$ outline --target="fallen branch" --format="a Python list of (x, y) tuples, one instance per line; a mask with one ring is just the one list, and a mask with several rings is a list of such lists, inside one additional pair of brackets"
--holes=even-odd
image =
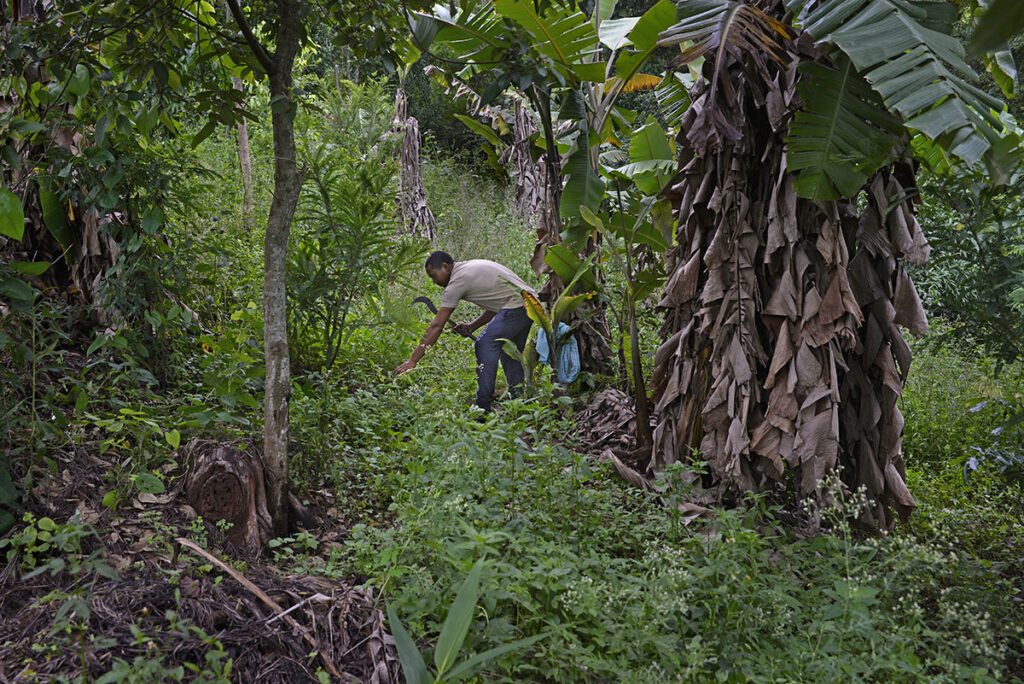
[(327, 670), (338, 679), (343, 679), (333, 664), (327, 657), (317, 641), (309, 632), (285, 611), (266, 593), (240, 573), (190, 540), (180, 537), (175, 540), (177, 544), (181, 545), (198, 554), (224, 571), (258, 598), (279, 617), (283, 619), (305, 639), (319, 655)]

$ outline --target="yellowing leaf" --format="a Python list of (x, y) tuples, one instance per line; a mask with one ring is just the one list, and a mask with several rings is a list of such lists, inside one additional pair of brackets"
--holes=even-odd
[(531, 320), (539, 325), (545, 332), (550, 334), (552, 329), (551, 322), (547, 315), (541, 302), (532, 294), (526, 290), (521, 291), (527, 313)]
[[(652, 90), (661, 83), (662, 77), (641, 73), (637, 73), (632, 76), (621, 86), (621, 92), (630, 92)], [(623, 83), (622, 79), (617, 76), (605, 82), (603, 88), (605, 93), (609, 92)]]

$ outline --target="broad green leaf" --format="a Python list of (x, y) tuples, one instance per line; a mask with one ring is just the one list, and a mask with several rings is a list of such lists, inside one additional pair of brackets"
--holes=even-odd
[(668, 199), (659, 199), (652, 205), (651, 210), (652, 228), (658, 232), (661, 237), (664, 246), (661, 251), (665, 250), (674, 243), (675, 235), (675, 219), (671, 204)]
[(454, 116), (472, 130), (485, 138), (489, 142), (496, 147), (501, 148), (505, 145), (492, 128), (468, 116), (456, 114)]
[[(629, 238), (633, 244), (645, 244), (659, 251), (664, 251), (668, 246), (660, 229), (654, 226), (652, 221), (636, 219), (628, 216), (625, 221), (621, 221), (613, 217), (613, 223), (617, 233), (621, 234), (623, 230), (622, 223), (626, 224), (625, 230), (630, 233)], [(637, 225), (630, 226), (630, 222)]]
[[(832, 2), (811, 4), (804, 0), (784, 0), (788, 10), (801, 13), (802, 27), (815, 39), (837, 46), (849, 57), (854, 67), (881, 97), (889, 111), (900, 115), (908, 128), (926, 135), (969, 164), (973, 164), (985, 157), (986, 164), (992, 165), (999, 154), (992, 146), (1005, 134), (997, 113), (1005, 109), (1004, 104), (974, 84), (976, 76), (966, 61), (964, 48), (959, 40), (947, 32), (948, 26), (913, 4), (894, 0), (836, 0)], [(855, 146), (858, 151), (870, 157), (871, 149)], [(837, 175), (848, 175), (848, 163)], [(1017, 0), (998, 3), (1007, 8)], [(823, 185), (804, 182), (803, 195), (809, 185)], [(848, 187), (854, 185), (852, 176), (847, 178)]]
[(90, 83), (90, 76), (88, 68), (83, 64), (78, 64), (75, 68), (74, 73), (69, 80), (67, 86), (67, 90), (73, 94), (80, 97), (89, 91)]
[(473, 656), (452, 669), (448, 674), (448, 679), (454, 680), (472, 674), (478, 666), (494, 658), (517, 649), (526, 647), (541, 639), (546, 638), (548, 634), (542, 634), (513, 642), (494, 648)]
[(162, 208), (158, 207), (152, 207), (143, 214), (142, 221), (142, 229), (148, 234), (153, 234), (163, 224), (164, 216)]
[(633, 45), (640, 51), (648, 51), (657, 48), (660, 33), (668, 29), (675, 23), (677, 11), (675, 3), (670, 0), (660, 0), (642, 15), (634, 28), (629, 34), (629, 38)]
[[(569, 283), (578, 275), (585, 262), (577, 257), (573, 252), (563, 245), (553, 245), (546, 248), (545, 262), (564, 283)], [(580, 277), (577, 284), (581, 291), (590, 291), (597, 290), (597, 280), (592, 270), (588, 268)]]
[(641, 17), (629, 17), (625, 18), (604, 20), (599, 26), (599, 34), (602, 44), (614, 51), (630, 44), (628, 34), (635, 28)]
[(159, 494), (165, 491), (164, 482), (152, 474), (143, 472), (144, 473), (137, 473), (134, 477), (135, 484), (139, 491), (144, 493)]
[(567, 89), (559, 104), (558, 117), (559, 121), (585, 120), (587, 116), (587, 110), (586, 101), (582, 93), (579, 88)]
[(0, 188), (0, 234), (8, 236), (18, 241), (22, 240), (24, 233), (24, 210), (20, 201), (15, 194), (6, 188)]
[(582, 205), (596, 211), (604, 195), (605, 189), (603, 181), (590, 164), (589, 148), (585, 136), (586, 131), (581, 131), (580, 135), (582, 139), (577, 150), (570, 156), (563, 170), (568, 177), (563, 190), (559, 210), (562, 218), (569, 218), (577, 216)]
[(1017, 70), (1012, 51), (1007, 48), (984, 56), (984, 62), (987, 70), (1000, 88), (1006, 98), (1013, 98), (1016, 92)]
[(599, 26), (610, 19), (615, 10), (618, 0), (594, 0), (595, 7), (592, 16), (594, 25)]
[(173, 429), (164, 433), (165, 439), (172, 449), (177, 449), (180, 444), (180, 434), (177, 429)]
[(45, 261), (37, 262), (30, 262), (16, 261), (10, 263), (11, 268), (17, 272), (24, 275), (35, 276), (41, 275), (47, 271), (51, 264)]
[(675, 162), (670, 159), (657, 159), (655, 160), (639, 161), (624, 165), (613, 171), (618, 174), (632, 180), (643, 193), (650, 196), (657, 194), (671, 178), (675, 171)]
[(484, 562), (482, 558), (475, 563), (458, 592), (440, 632), (434, 654), (434, 662), (440, 678), (453, 664), (470, 627), (480, 591), (479, 583)]
[(565, 76), (572, 73), (582, 80), (603, 81), (605, 69), (601, 63), (588, 61), (599, 40), (595, 27), (582, 12), (572, 9), (572, 5), (550, 5), (543, 15), (537, 13), (535, 3), (516, 0), (493, 0), (493, 5), (498, 14), (521, 25), (535, 41), (534, 47), (561, 68), (561, 73)]
[(422, 656), (405, 627), (395, 613), (393, 606), (388, 605), (388, 618), (389, 626), (394, 637), (403, 673), (408, 684), (430, 684), (431, 680)]
[(586, 206), (580, 206), (580, 215), (586, 222), (600, 231), (604, 229), (604, 224), (601, 218), (598, 216)]
[(597, 130), (603, 130), (605, 118), (612, 115), (614, 108), (610, 106), (615, 100), (625, 85), (630, 83), (637, 72), (658, 47), (659, 33), (672, 25), (675, 19), (676, 12), (675, 5), (669, 0), (661, 0), (642, 15), (628, 35), (636, 51), (622, 50), (615, 62), (615, 74), (618, 79), (606, 100), (607, 104), (596, 118), (594, 125)]
[(509, 45), (509, 40), (502, 24), (501, 18), (495, 11), (490, 0), (470, 0), (464, 4), (453, 18), (447, 8), (439, 4), (435, 9), (435, 14), (414, 13), (416, 20), (413, 33), (417, 46), (422, 49), (429, 47), (434, 40), (443, 40), (461, 59), (484, 62), (495, 61)]
[(982, 15), (977, 28), (969, 46), (970, 53), (975, 56), (996, 50), (1007, 43), (1010, 39), (1024, 31), (1024, 3), (1019, 0), (993, 0), (986, 11)]
[(847, 59), (840, 58), (836, 69), (821, 64), (808, 62), (801, 65), (802, 78), (797, 86), (805, 106), (797, 113), (786, 140), (789, 150), (787, 157), (788, 169), (798, 175), (793, 185), (799, 195), (807, 198), (832, 200), (855, 195), (870, 175), (884, 164), (897, 140), (901, 127), (899, 121), (889, 113)]
[(553, 308), (553, 320), (563, 322), (567, 320), (583, 302), (591, 298), (598, 293), (592, 291), (583, 293), (576, 295), (571, 295), (564, 293), (558, 297)]
[(45, 182), (40, 182), (39, 189), (39, 197), (44, 223), (51, 234), (63, 249), (67, 250), (72, 243), (74, 237), (68, 224), (67, 219), (60, 197), (46, 186)]
[(644, 125), (635, 130), (630, 140), (630, 159), (634, 162), (656, 160), (672, 160), (674, 157), (669, 140), (664, 130), (653, 116), (649, 116)]
[[(211, 120), (192, 138), (191, 145), (193, 148), (197, 147), (200, 143), (208, 137), (215, 131), (219, 124), (216, 120)], [(287, 104), (286, 102), (280, 106), (284, 108)]]
[(40, 122), (21, 119), (13, 119), (10, 125), (10, 129), (14, 132), (21, 134), (30, 134), (48, 130), (48, 126)]
[(633, 276), (633, 295), (634, 301), (641, 301), (650, 295), (658, 288), (663, 285), (666, 279), (664, 275), (655, 269), (649, 269)]
[(28, 284), (17, 278), (0, 276), (0, 294), (7, 297), (12, 300), (23, 302), (32, 302), (35, 298), (38, 292)]
[(678, 127), (683, 115), (690, 105), (689, 91), (693, 84), (693, 79), (689, 74), (681, 72), (666, 73), (662, 81), (655, 90), (661, 116), (672, 129)]

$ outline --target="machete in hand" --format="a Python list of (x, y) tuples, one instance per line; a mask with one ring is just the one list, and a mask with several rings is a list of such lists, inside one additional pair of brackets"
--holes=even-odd
[[(428, 309), (428, 310), (436, 316), (438, 310), (434, 305), (431, 299), (425, 296), (419, 296), (412, 301), (415, 303), (423, 303)], [(450, 319), (446, 322), (450, 327), (454, 328), (456, 324)], [(469, 334), (468, 337), (474, 341), (478, 338), (473, 334)]]

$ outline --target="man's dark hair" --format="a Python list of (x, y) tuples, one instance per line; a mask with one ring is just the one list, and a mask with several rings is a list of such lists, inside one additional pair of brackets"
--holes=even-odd
[(433, 270), (439, 269), (442, 265), (454, 263), (454, 260), (452, 256), (446, 252), (438, 250), (431, 253), (428, 257), (425, 264), (425, 268)]

